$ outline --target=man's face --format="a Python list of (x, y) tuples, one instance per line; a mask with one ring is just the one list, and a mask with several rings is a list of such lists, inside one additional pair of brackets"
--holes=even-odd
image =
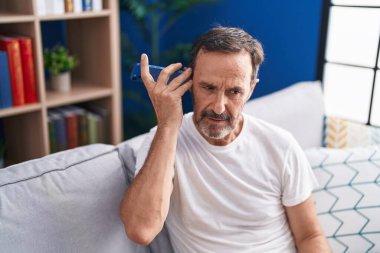
[(243, 106), (253, 92), (256, 82), (251, 80), (252, 72), (252, 66), (250, 54), (244, 50), (238, 53), (208, 52), (201, 50), (198, 54), (193, 72), (193, 80), (192, 93), (194, 104), (194, 113), (193, 120), (198, 130), (206, 139), (210, 143), (224, 145), (232, 141), (240, 132), (243, 120), (241, 114)]

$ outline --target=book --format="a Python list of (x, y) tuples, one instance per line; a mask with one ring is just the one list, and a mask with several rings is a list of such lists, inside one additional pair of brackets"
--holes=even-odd
[(99, 119), (97, 125), (97, 142), (102, 143), (108, 143), (109, 141), (109, 137), (108, 139), (109, 133), (109, 110), (98, 106), (92, 105), (86, 105), (85, 108), (89, 111), (99, 116)]
[(3, 51), (0, 51), (0, 103), (0, 109), (5, 108), (12, 107), (12, 99), (11, 86), (9, 69), (8, 60), (8, 56), (7, 52)]
[(98, 136), (97, 131), (98, 121), (100, 120), (100, 116), (99, 116), (96, 114), (91, 112), (87, 112), (88, 123), (88, 127), (89, 143), (90, 144), (98, 143)]
[(66, 122), (67, 142), (68, 145), (66, 146), (69, 148), (74, 148), (79, 146), (78, 133), (78, 124), (77, 117), (75, 114), (75, 113), (68, 112), (65, 116)]
[(52, 14), (57, 15), (61, 15), (65, 13), (65, 4), (64, 0), (46, 0), (49, 1), (53, 3), (53, 9), (51, 13)]
[(55, 0), (45, 0), (45, 3), (46, 15), (52, 15), (54, 14), (54, 10)]
[(77, 116), (74, 110), (73, 110), (68, 107), (61, 107), (56, 109), (58, 112), (62, 114), (65, 120), (66, 129), (67, 147), (68, 148), (74, 148), (79, 146), (78, 135), (78, 121)]
[(65, 0), (65, 12), (68, 13), (72, 13), (74, 10), (74, 5), (73, 0)]
[(84, 113), (80, 115), (79, 116), (78, 120), (79, 132), (79, 144), (81, 145), (85, 145), (89, 144), (88, 124), (88, 120), (85, 110)]
[(101, 117), (99, 117), (99, 120), (97, 122), (97, 142), (100, 143), (105, 143), (105, 123), (103, 118)]
[(55, 115), (50, 112), (48, 112), (48, 127), (49, 137), (50, 153), (54, 153), (58, 151), (57, 140), (56, 130), (55, 123), (56, 119), (57, 121), (56, 115)]
[[(45, 0), (45, 15), (61, 15), (65, 13), (65, 0)], [(42, 2), (41, 5), (42, 6), (43, 6)]]
[(102, 0), (92, 0), (92, 7), (93, 11), (101, 11), (103, 9)]
[(25, 104), (24, 88), (23, 74), (20, 47), (18, 40), (7, 36), (0, 35), (0, 51), (7, 52), (8, 56), (8, 60), (10, 76), (13, 106), (19, 106)]
[(66, 106), (48, 110), (48, 124), (50, 148), (51, 152), (60, 151), (69, 148), (74, 148), (81, 145), (85, 145), (97, 143), (107, 143), (107, 129), (109, 113), (108, 109), (92, 105), (79, 106), (69, 105), (71, 106)]
[(68, 108), (69, 108), (76, 114), (78, 123), (78, 141), (80, 146), (89, 144), (88, 129), (88, 121), (86, 113), (87, 113), (85, 109), (78, 106), (68, 106)]
[(37, 15), (42, 16), (46, 15), (47, 13), (47, 9), (46, 0), (36, 0), (36, 9)]
[(56, 151), (61, 151), (66, 149), (67, 147), (66, 125), (66, 122), (64, 116), (55, 109), (51, 109), (48, 113), (53, 118), (53, 122), (54, 130), (56, 141)]
[(82, 7), (83, 11), (91, 11), (92, 9), (92, 0), (82, 0)]
[(73, 0), (74, 13), (81, 13), (83, 9), (82, 4), (82, 0)]
[(22, 67), (23, 74), (24, 90), (24, 97), (25, 103), (36, 103), (37, 101), (36, 81), (35, 72), (34, 55), (33, 51), (32, 38), (25, 36), (16, 34), (12, 34), (9, 36), (18, 40), (20, 48)]

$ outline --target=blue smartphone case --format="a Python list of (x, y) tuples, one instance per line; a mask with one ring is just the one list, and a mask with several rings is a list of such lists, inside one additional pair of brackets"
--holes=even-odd
[[(130, 79), (133, 81), (138, 81), (142, 82), (141, 75), (140, 67), (140, 63), (136, 63), (134, 66), (130, 76)], [(157, 79), (160, 73), (164, 68), (164, 67), (152, 65), (149, 65), (149, 71), (156, 82), (157, 80)], [(172, 80), (178, 76), (182, 73), (183, 73), (183, 70), (178, 70), (170, 77), (168, 83)]]

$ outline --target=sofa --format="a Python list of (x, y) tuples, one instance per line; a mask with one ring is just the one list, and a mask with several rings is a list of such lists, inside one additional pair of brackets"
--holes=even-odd
[[(124, 194), (134, 177), (136, 153), (144, 139), (145, 134), (115, 145), (95, 144), (64, 151), (8, 167), (0, 170), (0, 252), (39, 252), (105, 252), (168, 253), (173, 252), (168, 234), (165, 227), (149, 246), (135, 244), (127, 238), (123, 225), (119, 217), (119, 206)], [(295, 136), (308, 157), (320, 184), (314, 194), (319, 219), (334, 252), (380, 252), (380, 153), (378, 145), (340, 149), (323, 148), (324, 118), (323, 96), (320, 82), (302, 82), (266, 96), (249, 101), (244, 108), (244, 112), (261, 118), (286, 129)]]

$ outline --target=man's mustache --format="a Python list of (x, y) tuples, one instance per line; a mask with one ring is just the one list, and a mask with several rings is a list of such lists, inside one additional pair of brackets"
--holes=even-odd
[(201, 113), (201, 117), (203, 117), (201, 118), (208, 117), (216, 119), (225, 120), (230, 121), (231, 117), (230, 116), (227, 112), (220, 114), (216, 114), (215, 112), (211, 111), (204, 111)]

